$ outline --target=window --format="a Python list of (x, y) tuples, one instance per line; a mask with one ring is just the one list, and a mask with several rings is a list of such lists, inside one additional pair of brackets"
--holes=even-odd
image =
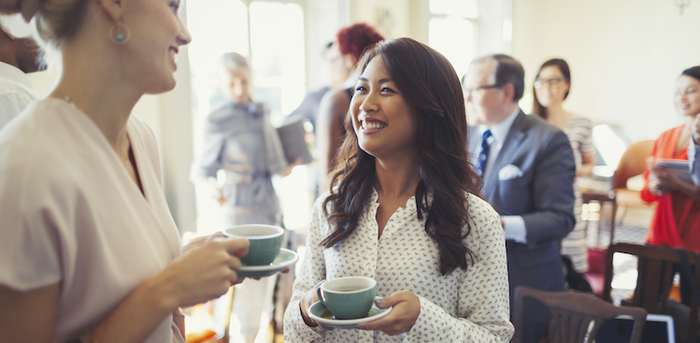
[(255, 96), (257, 101), (263, 101), (271, 108), (273, 124), (281, 122), (284, 115), (288, 114), (298, 106), (305, 94), (305, 56), (303, 12), (299, 5), (257, 1), (250, 4), (252, 66), (254, 73)]
[(478, 8), (476, 0), (429, 0), (429, 5), (431, 14), (431, 18), (429, 22), (429, 45), (443, 54), (451, 62), (457, 73), (460, 77), (467, 71), (468, 65), (474, 57), (475, 40), (474, 37), (476, 36), (474, 19), (478, 18)]
[[(201, 124), (207, 115), (226, 99), (219, 87), (217, 72), (219, 57), (224, 53), (233, 51), (247, 57), (252, 71), (252, 83), (251, 96), (255, 101), (267, 104), (271, 111), (271, 122), (277, 127), (286, 115), (298, 106), (306, 92), (304, 19), (302, 7), (295, 1), (216, 0), (186, 2), (188, 28), (194, 38), (189, 48), (194, 120), (194, 149), (196, 158), (201, 148)], [(287, 227), (294, 228), (307, 225), (310, 209), (306, 204), (311, 201), (307, 192), (308, 170), (301, 165), (289, 176), (282, 180), (274, 180), (285, 217)], [(196, 187), (198, 232), (207, 233), (222, 229), (220, 209), (207, 187)]]

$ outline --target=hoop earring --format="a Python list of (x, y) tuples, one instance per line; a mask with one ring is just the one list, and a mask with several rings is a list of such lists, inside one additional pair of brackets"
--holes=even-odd
[(126, 44), (130, 40), (131, 34), (129, 29), (125, 25), (118, 21), (110, 30), (110, 38), (116, 43), (121, 45)]

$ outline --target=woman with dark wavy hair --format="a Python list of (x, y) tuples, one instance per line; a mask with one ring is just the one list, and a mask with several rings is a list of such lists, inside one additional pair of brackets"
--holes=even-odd
[[(317, 200), (311, 222), (305, 260), (294, 286), (294, 294), (285, 315), (285, 342), (339, 342), (370, 341), (378, 342), (421, 341), (508, 341), (514, 332), (509, 317), (508, 283), (504, 233), (497, 214), (479, 195), (480, 179), (469, 164), (465, 147), (467, 127), (462, 91), (457, 75), (446, 58), (434, 50), (409, 38), (381, 42), (366, 53), (358, 65), (362, 73), (356, 85), (346, 126), (348, 132), (339, 156), (339, 164), (332, 177), (332, 189)], [(321, 326), (308, 316), (308, 307), (316, 300), (316, 289), (323, 280), (347, 276), (365, 276), (377, 280), (377, 306), (381, 308), (393, 307), (391, 313), (380, 319), (358, 325), (357, 329), (334, 329)]]

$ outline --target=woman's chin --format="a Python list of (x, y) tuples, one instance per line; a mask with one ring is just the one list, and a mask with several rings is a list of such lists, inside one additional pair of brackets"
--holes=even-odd
[(174, 77), (170, 79), (170, 80), (162, 82), (156, 85), (153, 85), (144, 93), (154, 95), (165, 93), (168, 92), (172, 90), (176, 87), (177, 83)]

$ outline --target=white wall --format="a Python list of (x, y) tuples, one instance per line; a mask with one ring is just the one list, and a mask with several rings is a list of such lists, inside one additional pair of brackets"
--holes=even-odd
[(673, 0), (513, 0), (513, 26), (512, 55), (522, 62), (526, 71), (527, 92), (531, 92), (531, 86), (538, 68), (546, 60), (553, 57), (565, 58), (570, 65), (572, 74), (572, 90), (564, 106), (577, 114), (587, 116), (597, 122), (619, 124), (631, 140), (654, 139), (663, 131), (682, 123), (682, 119), (675, 111), (673, 100), (675, 80), (683, 69), (700, 64), (700, 46), (696, 37), (700, 29), (700, 1), (693, 1), (681, 16)]
[(314, 90), (324, 86), (327, 86), (331, 79), (324, 53), (326, 44), (335, 40), (335, 35), (338, 30), (349, 23), (348, 13), (347, 9), (348, 3), (344, 0), (307, 0), (304, 7), (306, 48), (306, 64), (307, 86), (307, 90)]
[(361, 22), (365, 22), (375, 27), (387, 38), (396, 38), (410, 36), (410, 0), (353, 0), (350, 4), (350, 19), (352, 23)]

